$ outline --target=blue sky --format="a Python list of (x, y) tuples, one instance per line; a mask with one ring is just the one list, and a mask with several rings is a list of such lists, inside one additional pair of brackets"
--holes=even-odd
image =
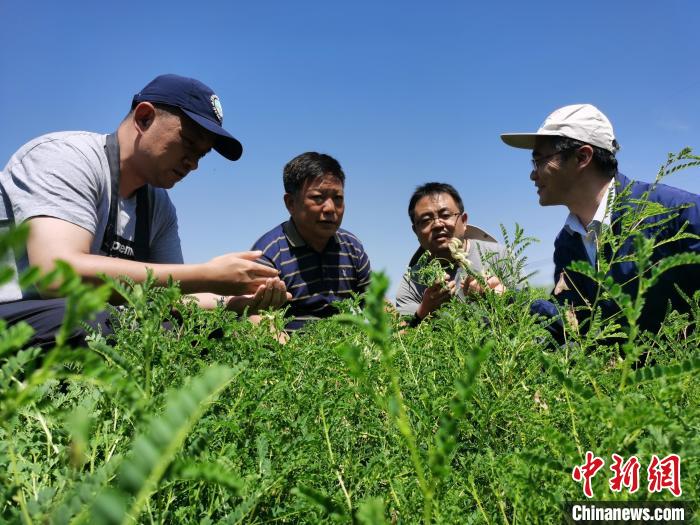
[[(361, 238), (375, 269), (385, 269), (392, 280), (392, 292), (417, 244), (406, 213), (407, 202), (416, 185), (432, 180), (452, 183), (462, 193), (470, 222), (496, 234), (502, 222), (511, 232), (516, 221), (542, 241), (529, 252), (536, 283), (550, 283), (552, 242), (567, 213), (563, 207), (540, 208), (529, 174), (529, 152), (506, 147), (498, 138), (503, 131), (535, 131), (549, 112), (562, 105), (585, 102), (596, 104), (612, 121), (622, 149), (618, 155), (622, 173), (643, 180), (651, 180), (668, 153), (689, 145), (700, 152), (700, 83), (698, 26), (700, 5), (695, 1), (639, 2), (472, 2), (364, 1), (345, 2), (295, 1), (163, 2), (1, 1), (0, 66), (0, 167), (26, 141), (45, 132), (73, 129), (110, 133), (127, 112), (132, 95), (159, 73), (175, 73), (196, 77), (212, 87), (223, 101), (225, 126), (245, 145), (243, 159), (232, 164), (213, 153), (170, 193), (177, 208), (186, 262), (203, 261), (223, 252), (246, 250), (263, 233), (286, 218), (281, 177), (283, 164), (301, 152), (315, 150), (335, 156), (345, 169), (347, 204), (343, 226)], [(669, 183), (700, 193), (700, 172), (696, 170), (674, 176)]]

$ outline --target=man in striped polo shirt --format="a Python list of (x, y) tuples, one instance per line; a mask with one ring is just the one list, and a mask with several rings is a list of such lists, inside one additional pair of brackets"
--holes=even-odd
[(292, 159), (283, 170), (284, 202), (290, 215), (289, 219), (263, 235), (254, 245), (253, 249), (263, 251), (260, 261), (279, 270), (281, 278), (292, 295), (291, 306), (287, 313), (292, 318), (286, 327), (289, 331), (299, 329), (309, 320), (328, 317), (337, 312), (332, 302), (349, 298), (352, 292), (363, 293), (369, 284), (370, 262), (361, 243), (352, 233), (340, 228), (344, 212), (344, 186), (345, 176), (339, 163), (328, 155), (308, 151)]

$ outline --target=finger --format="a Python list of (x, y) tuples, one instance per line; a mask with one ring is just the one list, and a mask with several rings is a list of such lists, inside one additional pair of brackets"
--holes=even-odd
[(286, 291), (286, 286), (283, 280), (279, 278), (273, 278), (272, 280), (273, 304), (277, 306), (281, 305), (285, 301)]
[(470, 276), (465, 276), (465, 277), (461, 284), (463, 290), (466, 294), (469, 290), (469, 288), (474, 279)]
[(246, 263), (251, 266), (249, 266), (248, 274), (253, 280), (257, 278), (260, 279), (278, 277), (279, 271), (275, 268), (259, 263), (253, 261)]
[[(277, 308), (283, 304), (284, 300), (284, 296), (285, 292), (283, 284), (279, 281), (274, 282), (271, 290), (271, 301), (270, 305), (274, 308)], [(282, 284), (282, 286), (279, 285)]]
[(468, 289), (470, 293), (472, 293), (476, 294), (481, 293), (482, 289), (480, 283), (475, 279), (473, 279), (469, 284)]
[(252, 261), (259, 259), (263, 254), (263, 252), (259, 250), (253, 250), (255, 251), (250, 251), (238, 252), (230, 253), (231, 256)]
[(262, 285), (257, 287), (254, 294), (253, 293), (249, 302), (248, 301), (249, 313), (256, 313), (259, 307), (260, 302), (262, 296), (264, 292), (264, 285)]
[(486, 281), (488, 285), (490, 288), (494, 288), (500, 284), (500, 280), (495, 276), (490, 276)]
[(431, 292), (432, 293), (439, 292), (442, 288), (442, 283), (437, 282), (430, 286), (429, 289)]
[(264, 287), (259, 307), (262, 309), (268, 309), (271, 305), (273, 294), (273, 283), (272, 279), (268, 279)]

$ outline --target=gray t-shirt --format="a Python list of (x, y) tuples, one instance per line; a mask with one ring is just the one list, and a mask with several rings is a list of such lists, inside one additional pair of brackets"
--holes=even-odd
[[(417, 268), (416, 262), (423, 250), (419, 249), (412, 258), (408, 269), (404, 274), (398, 288), (396, 299), (396, 306), (399, 313), (403, 315), (414, 315), (422, 301), (423, 295), (428, 286), (418, 283), (411, 279), (411, 272)], [(492, 263), (506, 257), (506, 247), (498, 243), (473, 239), (469, 239), (467, 258), (471, 263), (471, 269), (477, 272), (480, 272), (485, 269), (485, 257)], [(457, 265), (456, 267), (446, 271), (453, 279), (457, 271)], [(491, 259), (487, 254), (494, 253), (498, 254)]]
[[(24, 145), (13, 155), (0, 175), (0, 232), (4, 231), (14, 223), (19, 224), (34, 217), (45, 216), (62, 219), (85, 229), (93, 235), (90, 253), (104, 255), (101, 246), (109, 217), (111, 190), (111, 178), (105, 147), (106, 135), (79, 131), (51, 133), (37, 138)], [(165, 189), (154, 188), (152, 202), (152, 222), (150, 228), (150, 259), (156, 263), (182, 263), (183, 259), (178, 232), (176, 210)], [(118, 198), (119, 210), (115, 234), (125, 239), (134, 241), (136, 217), (136, 196), (126, 199)], [(20, 291), (16, 273), (15, 278), (0, 288), (0, 302), (37, 297), (33, 290)], [(1, 256), (0, 264), (11, 266), (21, 273), (28, 265), (26, 254), (10, 252)]]

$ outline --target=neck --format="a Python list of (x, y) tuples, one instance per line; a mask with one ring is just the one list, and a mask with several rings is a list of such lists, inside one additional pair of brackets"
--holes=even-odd
[(131, 197), (145, 182), (139, 175), (134, 166), (134, 143), (135, 137), (132, 136), (126, 123), (122, 123), (117, 130), (117, 138), (119, 146), (120, 165), (119, 192), (120, 197), (125, 198)]
[(306, 243), (315, 251), (319, 253), (323, 252), (328, 243), (328, 239), (320, 241), (319, 240), (309, 241), (305, 239)]
[(605, 178), (598, 174), (591, 174), (583, 179), (581, 184), (576, 186), (575, 191), (575, 195), (567, 206), (572, 214), (576, 215), (580, 222), (585, 227), (592, 221), (610, 183), (610, 180)]

